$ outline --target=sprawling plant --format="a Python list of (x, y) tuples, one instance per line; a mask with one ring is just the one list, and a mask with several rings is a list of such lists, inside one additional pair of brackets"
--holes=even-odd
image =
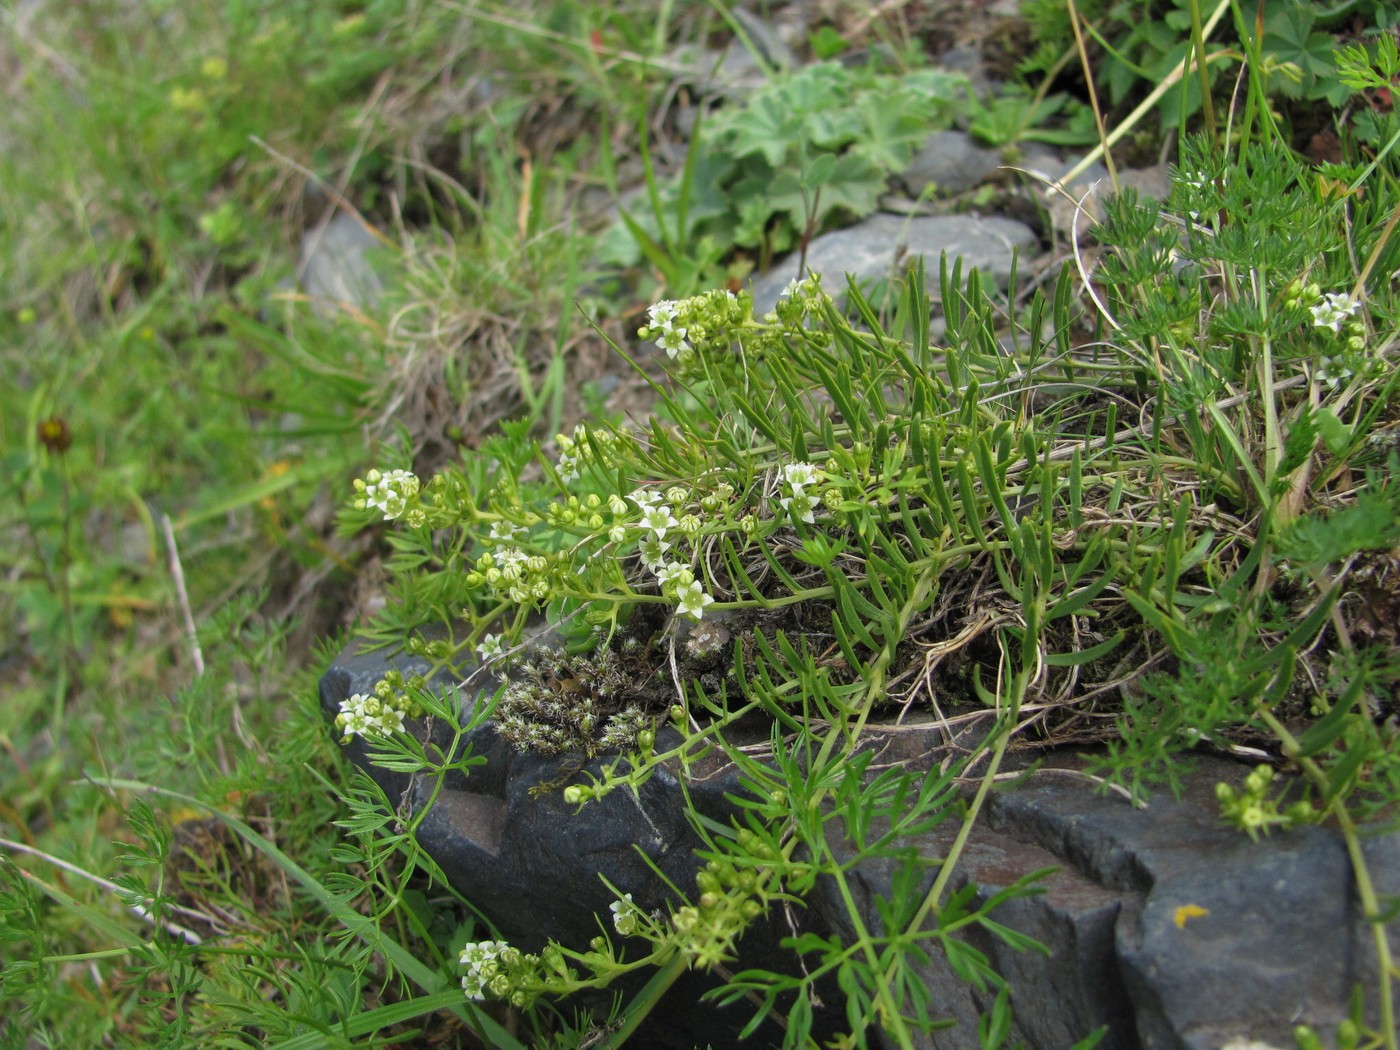
[[(1339, 194), (1278, 151), (1259, 148), (1230, 165), (1190, 144), (1165, 208), (1119, 197), (1099, 230), (1103, 262), (1081, 301), (1067, 267), (1052, 292), (1012, 315), (974, 274), (944, 265), (938, 292), (947, 332), (935, 346), (924, 271), (915, 267), (891, 316), (880, 317), (853, 287), (843, 313), (814, 277), (794, 282), (771, 314), (755, 318), (747, 295), (719, 291), (653, 305), (637, 336), (672, 362), (645, 423), (583, 425), (546, 449), (517, 429), (488, 444), (472, 462), (424, 481), (398, 470), (358, 481), (357, 509), (399, 519), (396, 602), (379, 631), (447, 665), (483, 661), (511, 678), (492, 710), (519, 747), (616, 755), (562, 790), (578, 805), (720, 747), (742, 772), (748, 795), (732, 828), (696, 821), (707, 842), (695, 900), (677, 900), (669, 916), (646, 914), (620, 898), (614, 930), (648, 947), (626, 961), (604, 937), (580, 953), (556, 944), (538, 959), (492, 941), (467, 946), (468, 993), (525, 1005), (653, 965), (661, 975), (628, 1015), (635, 1021), (685, 966), (725, 963), (749, 923), (825, 875), (848, 903), (854, 939), (793, 938), (794, 973), (741, 973), (724, 995), (757, 994), (764, 1015), (788, 994), (787, 1045), (805, 1045), (816, 980), (834, 973), (850, 998), (851, 1039), (877, 1025), (902, 1046), (936, 1020), (913, 968), (937, 950), (974, 983), (1001, 981), (954, 932), (974, 922), (1020, 947), (1035, 947), (947, 888), (963, 842), (1010, 745), (1102, 740), (1099, 771), (1137, 792), (1176, 780), (1182, 752), (1202, 747), (1288, 759), (1304, 771), (1311, 794), (1285, 803), (1266, 771), (1220, 793), (1223, 814), (1252, 835), (1331, 814), (1357, 844), (1352, 814), (1393, 803), (1400, 767), (1383, 706), (1400, 669), (1350, 597), (1367, 581), (1395, 598), (1384, 555), (1400, 538), (1395, 441), (1395, 325), (1394, 190)], [(834, 820), (861, 856), (895, 857), (913, 872), (933, 862), (908, 849), (909, 837), (948, 817), (963, 829), (927, 895), (911, 877), (879, 930), (865, 927), (827, 834)], [(955, 744), (933, 769), (871, 771), (866, 743), (875, 726), (917, 717), (938, 724)], [(728, 746), (727, 729), (758, 717), (772, 722), (771, 746), (760, 756)], [(526, 641), (541, 617), (567, 638), (567, 653), (540, 653)], [(1354, 848), (1367, 914), (1382, 913)], [(412, 631), (430, 620), (449, 633), (431, 642)], [(968, 802), (956, 786), (965, 776), (979, 785)], [(342, 724), (365, 717), (350, 701)], [(1075, 339), (1093, 325), (1106, 339)]]

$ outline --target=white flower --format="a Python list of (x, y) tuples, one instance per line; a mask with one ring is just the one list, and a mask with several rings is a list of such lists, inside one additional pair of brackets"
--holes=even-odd
[(816, 483), (821, 477), (821, 468), (811, 462), (799, 461), (783, 466), (784, 479), (793, 490), (799, 492), (807, 485)]
[(1341, 357), (1324, 356), (1314, 374), (1317, 380), (1335, 389), (1354, 375), (1353, 371)]
[(1326, 293), (1321, 301), (1310, 308), (1314, 321), (1314, 326), (1329, 328), (1333, 331), (1339, 333), (1343, 322), (1358, 311), (1361, 303), (1345, 293)]
[(629, 494), (627, 498), (634, 502), (639, 509), (645, 510), (662, 501), (662, 495), (657, 491), (638, 488)]
[(566, 453), (561, 453), (558, 459), (557, 468), (560, 478), (563, 482), (567, 483), (577, 480), (580, 476), (577, 457)]
[(502, 569), (522, 565), (530, 558), (524, 551), (517, 547), (507, 546), (493, 552), (493, 559), (496, 565)]
[(664, 588), (673, 583), (684, 586), (694, 582), (694, 576), (689, 566), (678, 561), (672, 561), (655, 570), (659, 584)]
[(669, 506), (665, 504), (645, 508), (641, 522), (642, 527), (654, 533), (658, 540), (664, 538), (668, 529), (675, 528), (678, 523)]
[(639, 550), (643, 564), (654, 571), (665, 565), (665, 554), (673, 545), (653, 535), (642, 539), (639, 545)]
[(795, 489), (792, 497), (780, 499), (779, 503), (796, 517), (801, 520), (808, 523), (814, 523), (814, 512), (815, 502), (811, 496), (801, 489)]
[(638, 926), (639, 910), (632, 902), (632, 896), (629, 892), (622, 898), (611, 903), (610, 908), (613, 914), (612, 920), (615, 929), (621, 936), (629, 936), (636, 932)]
[(476, 647), (476, 652), (484, 661), (498, 658), (504, 655), (504, 648), (500, 634), (489, 633), (484, 635), (481, 641)]
[(366, 738), (386, 736), (395, 731), (404, 731), (404, 715), (402, 709), (371, 695), (357, 693), (340, 702), (340, 712), (335, 722), (342, 732), (342, 740), (347, 743), (351, 737), (356, 735)]
[(405, 728), (403, 711), (397, 707), (389, 705), (382, 705), (375, 728), (380, 735), (386, 736), (393, 732), (403, 732)]
[(406, 470), (391, 470), (384, 474), (373, 470), (367, 475), (364, 496), (366, 504), (379, 509), (387, 521), (399, 517), (407, 507), (407, 501), (419, 492), (420, 484), (416, 476)]
[(507, 521), (497, 521), (492, 523), (489, 533), (489, 539), (501, 541), (514, 541), (524, 537), (527, 531), (523, 526), (519, 526)]
[(689, 616), (698, 621), (702, 618), (705, 607), (714, 602), (714, 598), (704, 593), (699, 581), (693, 580), (688, 584), (679, 588), (677, 592), (678, 610), (681, 614)]
[(655, 344), (658, 348), (664, 349), (670, 358), (675, 358), (681, 353), (691, 349), (690, 345), (685, 338), (688, 328), (682, 327), (662, 331), (661, 335), (656, 339)]
[(660, 330), (669, 330), (677, 314), (678, 303), (674, 301), (661, 301), (651, 306), (648, 311), (649, 326)]
[(493, 980), (501, 976), (498, 958), (509, 946), (503, 941), (485, 941), (466, 944), (460, 953), (459, 964), (468, 970), (461, 983), (465, 994), (471, 999), (484, 1000)]

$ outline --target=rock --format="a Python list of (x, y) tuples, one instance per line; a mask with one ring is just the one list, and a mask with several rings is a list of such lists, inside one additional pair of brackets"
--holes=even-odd
[(980, 49), (972, 44), (960, 44), (947, 49), (937, 58), (937, 67), (950, 72), (961, 72), (967, 76), (977, 97), (985, 98), (992, 93), (996, 84), (987, 72), (986, 63)]
[[(848, 272), (861, 284), (891, 277), (897, 260), (908, 263), (916, 254), (924, 256), (930, 274), (938, 273), (940, 255), (946, 251), (950, 261), (961, 256), (965, 272), (974, 267), (1004, 287), (1009, 279), (1014, 254), (1034, 251), (1039, 245), (1035, 234), (1027, 225), (1008, 218), (960, 215), (907, 218), (878, 214), (854, 226), (817, 237), (808, 245), (806, 268), (821, 274), (824, 288), (839, 300), (844, 292)], [(754, 312), (760, 316), (773, 308), (786, 285), (797, 273), (797, 254), (789, 254), (754, 282)]]
[[(1063, 185), (1063, 193), (1053, 185), (1077, 167), (1077, 161), (1067, 162), (1048, 149), (1033, 151), (1028, 149), (1026, 156), (1018, 166), (1032, 178), (1038, 197), (1047, 210), (1056, 235), (1066, 239), (1076, 235), (1082, 240), (1088, 237), (1091, 226), (1102, 218), (1102, 199), (1114, 191), (1112, 178), (1102, 162), (1094, 163)], [(1142, 169), (1118, 169), (1118, 184), (1121, 189), (1134, 189), (1141, 197), (1164, 200), (1170, 192), (1170, 181), (1166, 167), (1161, 164)]]
[[(994, 920), (1045, 945), (1050, 953), (1017, 952), (977, 927), (967, 938), (1012, 985), (1014, 1025), (1009, 1042), (1038, 1048), (1067, 1047), (1103, 1025), (1102, 1050), (1211, 1050), (1255, 1040), (1287, 1047), (1298, 1022), (1329, 1032), (1346, 1016), (1352, 988), (1360, 983), (1373, 1003), (1378, 979), (1370, 936), (1357, 904), (1348, 856), (1339, 835), (1319, 826), (1275, 833), (1256, 844), (1219, 822), (1214, 784), (1241, 780), (1248, 769), (1224, 758), (1199, 757), (1179, 799), (1155, 797), (1147, 809), (1135, 809), (1120, 797), (1096, 795), (1068, 755), (1053, 755), (1015, 786), (991, 795), (949, 889), (971, 886), (983, 901), (1034, 871), (1056, 869), (1038, 883), (1042, 893), (1002, 903)], [(515, 752), (502, 743), (489, 722), (470, 730), (465, 743), (488, 762), (448, 778), (419, 828), (419, 840), (457, 890), (521, 947), (534, 950), (551, 937), (576, 948), (588, 942), (612, 899), (600, 873), (645, 909), (661, 907), (669, 892), (651, 864), (688, 893), (693, 891), (699, 837), (686, 817), (678, 770), (660, 770), (635, 795), (621, 790), (576, 812), (562, 800), (561, 778), (574, 771), (598, 773), (602, 759), (587, 763)], [(668, 996), (645, 1046), (733, 1046), (734, 1025), (748, 1019), (747, 1007), (725, 1014), (697, 998), (717, 978), (696, 973)], [(925, 1050), (977, 1046), (977, 1021), (995, 996), (969, 987), (937, 953), (919, 972), (936, 1015), (955, 1024), (918, 1039)], [(819, 883), (792, 931), (779, 914), (745, 935), (739, 966), (792, 967), (777, 942), (794, 931), (849, 935), (849, 915), (830, 883)], [(321, 681), (321, 702), (328, 717), (350, 693), (369, 691), (389, 666), (422, 671), (425, 662), (351, 648), (336, 661)], [(729, 796), (741, 789), (733, 770), (713, 755), (692, 770), (687, 785), (697, 811), (724, 824), (736, 810)], [(927, 769), (941, 738), (905, 727), (898, 734), (867, 730), (883, 764)], [(891, 894), (894, 863), (866, 859), (848, 871), (862, 923), (879, 931), (877, 898)], [(1382, 900), (1400, 895), (1400, 833), (1369, 835), (1363, 849)], [(370, 767), (392, 804), (409, 813), (425, 806), (434, 784)], [(958, 828), (953, 816), (911, 843), (928, 862), (921, 889), (928, 890)], [(839, 990), (823, 988), (818, 1030), (830, 1034), (843, 1014)], [(441, 681), (458, 690), (469, 715), (481, 686)], [(445, 748), (451, 734), (420, 722), (413, 730)], [(853, 855), (833, 820), (831, 847), (843, 859)], [(676, 738), (666, 728), (657, 735), (659, 750)], [(363, 766), (366, 754), (357, 742), (350, 756)], [(767, 738), (760, 724), (751, 740)]]
[(339, 309), (367, 310), (377, 305), (384, 286), (382, 278), (372, 262), (371, 253), (384, 248), (386, 244), (358, 218), (344, 212), (337, 212), (328, 224), (309, 230), (303, 235), (298, 270), (301, 286), (319, 312), (332, 313)]
[(966, 132), (948, 130), (933, 132), (920, 151), (899, 178), (910, 196), (919, 197), (931, 186), (940, 194), (949, 195), (960, 193), (972, 188), (996, 172), (1002, 161), (1000, 151), (976, 145)]
[[(442, 784), (372, 766), (359, 738), (347, 746), (350, 758), (379, 784), (391, 804), (402, 812), (420, 812), (437, 789), (437, 800), (418, 827), (418, 841), (451, 883), (518, 948), (536, 952), (550, 939), (579, 950), (599, 933), (598, 916), (607, 917), (614, 896), (601, 879), (605, 878), (646, 912), (662, 908), (669, 895), (663, 876), (693, 896), (699, 864), (693, 852), (704, 844), (690, 824), (675, 775), (660, 771), (635, 794), (622, 789), (580, 809), (563, 801), (562, 784), (600, 775), (604, 757), (582, 764), (569, 756), (549, 758), (508, 747), (489, 722), (467, 731), (461, 747), (487, 760), (466, 775), (449, 775)], [(689, 1007), (667, 1007), (661, 1030), (643, 1031), (637, 1045), (665, 1047), (728, 1046), (753, 1012), (745, 1006), (722, 1010), (699, 996), (723, 981), (715, 975), (695, 972), (682, 979), (668, 1001)], [(357, 692), (367, 694), (391, 667), (406, 675), (428, 671), (426, 659), (350, 647), (330, 667), (320, 682), (320, 704), (329, 719), (339, 712), (340, 701)], [(738, 810), (724, 795), (740, 790), (734, 771), (712, 763), (695, 767), (698, 774), (718, 774), (688, 785), (697, 810), (724, 824)], [(781, 966), (777, 944), (788, 931), (776, 914), (744, 938), (742, 966)], [(464, 697), (463, 721), (470, 719), (479, 694), (445, 674), (434, 683)], [(451, 743), (451, 733), (420, 718), (410, 729), (445, 750)], [(658, 733), (658, 750), (678, 741), (673, 729)], [(643, 973), (635, 984), (619, 986), (634, 993), (649, 975)]]

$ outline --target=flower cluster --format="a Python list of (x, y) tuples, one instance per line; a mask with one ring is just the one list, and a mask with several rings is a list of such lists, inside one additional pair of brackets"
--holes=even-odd
[(356, 735), (368, 738), (387, 735), (404, 730), (404, 715), (402, 710), (371, 695), (357, 693), (340, 702), (340, 711), (335, 720), (337, 728), (342, 731), (342, 743), (347, 743)]
[(620, 455), (625, 454), (630, 447), (631, 441), (628, 435), (607, 428), (593, 427), (580, 423), (575, 428), (572, 436), (561, 434), (555, 435), (555, 442), (559, 450), (557, 469), (561, 480), (567, 483), (577, 480), (583, 470), (591, 466), (607, 469), (615, 465)]
[(461, 980), (463, 991), (470, 1000), (483, 1001), (487, 999), (506, 1000), (519, 1007), (526, 1006), (534, 997), (521, 986), (523, 978), (533, 976), (539, 963), (539, 957), (522, 952), (503, 941), (468, 942), (459, 953), (459, 964), (467, 970)]
[(804, 278), (793, 278), (785, 288), (772, 311), (765, 315), (764, 320), (769, 323), (779, 323), (807, 329), (811, 322), (821, 318), (832, 302), (831, 297), (824, 292), (821, 286), (821, 274), (813, 272)]
[(747, 292), (742, 298), (726, 290), (713, 290), (687, 299), (661, 301), (648, 308), (648, 324), (638, 330), (639, 338), (653, 342), (671, 358), (683, 362), (689, 359), (696, 348), (705, 349), (722, 343), (729, 328), (743, 323), (748, 311)]
[(416, 717), (422, 713), (420, 705), (406, 692), (406, 687), (418, 688), (423, 685), (421, 677), (413, 676), (407, 680), (398, 671), (389, 671), (384, 678), (377, 682), (369, 694), (357, 693), (340, 702), (340, 711), (335, 720), (336, 727), (342, 732), (341, 743), (346, 745), (355, 736), (366, 738), (382, 737), (405, 730), (404, 717)]
[(424, 512), (413, 506), (420, 489), (420, 483), (417, 477), (408, 471), (396, 469), (385, 472), (371, 469), (363, 479), (355, 479), (352, 486), (357, 494), (354, 504), (355, 508), (361, 510), (371, 507), (379, 510), (387, 521), (404, 516), (408, 524), (415, 527), (423, 524)]
[(1335, 333), (1340, 334), (1344, 322), (1356, 314), (1360, 307), (1359, 301), (1344, 293), (1326, 293), (1310, 309), (1314, 326), (1329, 328)]
[(1301, 279), (1292, 283), (1286, 291), (1285, 305), (1291, 308), (1305, 308), (1312, 319), (1312, 326), (1343, 337), (1342, 345), (1323, 355), (1313, 373), (1313, 379), (1335, 391), (1359, 372), (1368, 373), (1381, 367), (1381, 361), (1366, 358), (1366, 328), (1359, 316), (1362, 303), (1348, 293), (1323, 292), (1317, 283), (1304, 284)]
[[(697, 514), (686, 513), (677, 519), (670, 503), (664, 501), (660, 492), (638, 489), (629, 496), (640, 512), (642, 536), (639, 542), (639, 551), (642, 561), (656, 576), (663, 594), (675, 601), (679, 613), (698, 621), (703, 617), (703, 611), (716, 600), (706, 592), (689, 565), (675, 560), (668, 560), (667, 555), (674, 544), (666, 538), (668, 534), (684, 536), (692, 540), (700, 533), (703, 523)], [(683, 486), (675, 486), (666, 493), (666, 499), (679, 503), (689, 498), (690, 494)], [(732, 487), (725, 485), (725, 489), (732, 495)], [(721, 503), (716, 496), (715, 509)]]
[(505, 545), (481, 555), (477, 560), (473, 571), (467, 574), (466, 583), (474, 588), (487, 583), (497, 597), (505, 598), (519, 605), (548, 601), (554, 594), (553, 559), (545, 555), (531, 554), (514, 545)]
[(810, 487), (818, 484), (825, 478), (822, 469), (816, 465), (808, 462), (798, 461), (784, 466), (782, 470), (784, 487), (788, 494), (779, 499), (779, 504), (796, 518), (807, 523), (815, 523), (814, 511), (819, 501), (816, 497), (806, 490)]
[(1238, 791), (1230, 785), (1222, 782), (1217, 784), (1215, 791), (1224, 818), (1257, 840), (1260, 832), (1267, 834), (1272, 827), (1287, 828), (1316, 821), (1318, 814), (1310, 802), (1303, 799), (1280, 810), (1277, 800), (1268, 797), (1268, 790), (1274, 778), (1274, 770), (1261, 764), (1246, 776), (1242, 791)]
[[(772, 875), (760, 868), (736, 866), (729, 858), (717, 858), (708, 861), (695, 877), (699, 895), (695, 904), (678, 908), (671, 917), (672, 926), (680, 936), (683, 950), (701, 967), (711, 967), (732, 957), (734, 944), (747, 928), (763, 914), (773, 894)], [(761, 861), (778, 859), (779, 851), (747, 828), (738, 832), (737, 842), (749, 858)]]

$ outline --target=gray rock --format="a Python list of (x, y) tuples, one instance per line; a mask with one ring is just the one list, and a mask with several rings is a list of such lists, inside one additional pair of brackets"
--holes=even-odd
[[(536, 952), (550, 939), (579, 950), (597, 935), (615, 897), (601, 879), (605, 878), (647, 912), (662, 908), (670, 894), (663, 877), (694, 896), (699, 865), (694, 852), (704, 844), (688, 821), (676, 775), (660, 771), (635, 794), (622, 789), (580, 809), (563, 801), (562, 784), (599, 776), (607, 755), (583, 764), (574, 757), (549, 757), (516, 751), (498, 736), (491, 721), (467, 731), (453, 760), (469, 754), (487, 759), (464, 776), (453, 772), (439, 785), (429, 778), (387, 771), (370, 763), (367, 749), (358, 737), (346, 747), (350, 758), (377, 782), (391, 805), (404, 814), (421, 812), (436, 792), (436, 800), (418, 827), (417, 839), (451, 883), (518, 948)], [(723, 981), (713, 974), (693, 972), (672, 990), (666, 1011), (638, 1035), (637, 1045), (679, 1048), (731, 1045), (753, 1011), (742, 1006), (723, 1010), (699, 997)], [(341, 701), (356, 693), (368, 693), (391, 667), (407, 675), (428, 671), (428, 660), (350, 646), (327, 671), (320, 681), (320, 701), (326, 717), (334, 719)], [(692, 800), (704, 815), (726, 824), (738, 809), (724, 796), (740, 789), (734, 770), (712, 761), (694, 768), (703, 779), (689, 784)], [(744, 937), (740, 967), (781, 965), (778, 942), (789, 932), (776, 914)], [(469, 720), (481, 695), (491, 696), (496, 682), (474, 690), (445, 674), (434, 683), (463, 697), (462, 721)], [(410, 730), (446, 753), (453, 736), (444, 727), (419, 718)], [(658, 732), (658, 750), (679, 742), (674, 729)], [(636, 992), (649, 974), (644, 974), (622, 989)], [(594, 1003), (606, 1012), (611, 993)]]
[[(1014, 255), (1035, 250), (1039, 245), (1035, 233), (1023, 223), (1002, 217), (942, 216), (905, 218), (878, 214), (852, 227), (816, 237), (807, 248), (806, 268), (821, 274), (824, 288), (838, 299), (846, 287), (846, 274), (852, 274), (859, 285), (893, 276), (896, 260), (911, 261), (914, 255), (924, 255), (930, 274), (938, 271), (940, 255), (946, 252), (950, 260), (961, 256), (965, 272), (975, 267), (1004, 287), (1009, 279)], [(773, 308), (786, 285), (797, 275), (797, 254), (789, 254), (753, 283), (754, 311), (760, 316)]]
[[(1254, 1039), (1286, 1047), (1298, 1022), (1329, 1032), (1346, 1015), (1352, 989), (1360, 984), (1374, 1003), (1377, 980), (1370, 936), (1356, 901), (1349, 859), (1339, 835), (1321, 827), (1276, 833), (1257, 844), (1219, 823), (1214, 784), (1241, 780), (1247, 768), (1221, 758), (1199, 758), (1178, 802), (1162, 796), (1140, 811), (1116, 796), (1099, 796), (1073, 769), (1073, 756), (1058, 755), (1015, 787), (992, 795), (951, 884), (986, 900), (1029, 873), (1053, 867), (1037, 895), (1013, 899), (996, 909), (995, 920), (1044, 944), (1050, 953), (1017, 952), (975, 927), (967, 938), (1012, 985), (1015, 1022), (1010, 1042), (1038, 1048), (1066, 1048), (1103, 1025), (1102, 1050), (1216, 1050), (1234, 1040)], [(651, 864), (688, 893), (693, 891), (698, 837), (686, 816), (679, 770), (659, 771), (635, 796), (623, 790), (575, 812), (555, 785), (572, 770), (597, 774), (600, 765), (519, 753), (503, 745), (489, 722), (469, 731), (465, 743), (487, 763), (449, 778), (419, 828), (419, 840), (459, 892), (492, 919), (506, 936), (529, 950), (552, 937), (577, 948), (593, 936), (612, 898), (598, 877), (602, 874), (646, 909), (661, 907), (669, 892)], [(669, 995), (656, 1028), (640, 1046), (732, 1046), (734, 1025), (747, 1019), (746, 1007), (727, 1015), (697, 1001), (712, 976), (696, 974)], [(936, 956), (920, 971), (936, 1016), (955, 1022), (918, 1040), (924, 1050), (977, 1046), (977, 1020), (995, 996), (969, 987)], [(778, 941), (793, 932), (850, 934), (848, 912), (830, 885), (820, 883), (791, 930), (781, 915), (745, 935), (738, 967), (792, 968)], [(337, 660), (321, 681), (321, 702), (328, 717), (351, 692), (367, 692), (392, 663), (409, 672), (424, 663), (350, 649)], [(692, 770), (687, 785), (697, 810), (727, 824), (740, 786), (733, 771), (713, 755)], [(895, 873), (892, 862), (864, 860), (850, 868), (849, 878), (864, 925), (881, 930), (876, 898), (889, 896)], [(939, 738), (904, 728), (895, 734), (868, 733), (884, 764), (927, 769)], [(1364, 852), (1382, 900), (1400, 895), (1400, 833), (1368, 836)], [(401, 813), (422, 810), (436, 785), (372, 767), (369, 771)], [(958, 828), (952, 817), (911, 843), (928, 863), (922, 887), (927, 890)], [(823, 988), (817, 1028), (830, 1035), (843, 1015), (839, 990)], [(418, 724), (413, 730), (443, 748), (451, 742), (444, 728)], [(831, 846), (842, 859), (853, 855), (833, 820)], [(467, 713), (476, 702), (476, 688), (461, 688)], [(350, 756), (363, 766), (367, 756), (357, 742)], [(758, 725), (751, 739), (766, 739), (766, 727)], [(672, 730), (657, 734), (664, 749)]]
[(984, 58), (979, 48), (971, 43), (953, 46), (938, 56), (937, 67), (952, 72), (961, 72), (968, 77), (977, 96), (982, 97), (990, 95), (996, 85), (987, 72)]
[(966, 132), (948, 130), (933, 132), (920, 151), (899, 178), (907, 192), (914, 197), (922, 195), (930, 185), (938, 192), (945, 195), (960, 193), (972, 188), (995, 173), (1002, 161), (1000, 151), (976, 145)]
[(299, 282), (316, 310), (327, 314), (346, 307), (362, 311), (376, 306), (385, 285), (372, 260), (372, 253), (385, 247), (385, 243), (357, 218), (344, 212), (337, 212), (326, 225), (309, 230), (303, 235), (298, 266)]

